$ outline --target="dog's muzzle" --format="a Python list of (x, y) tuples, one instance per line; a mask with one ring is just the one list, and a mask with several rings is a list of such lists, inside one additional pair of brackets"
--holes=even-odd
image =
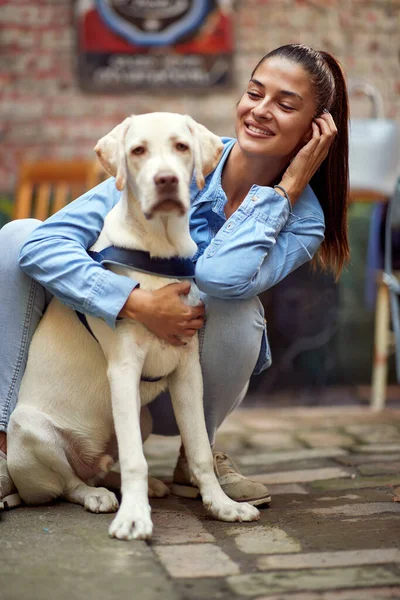
[(162, 213), (177, 212), (181, 217), (185, 214), (187, 210), (179, 198), (178, 186), (179, 180), (176, 175), (169, 173), (162, 173), (154, 176), (154, 182), (156, 190), (156, 202), (145, 214), (146, 219), (151, 219), (156, 212), (164, 212)]

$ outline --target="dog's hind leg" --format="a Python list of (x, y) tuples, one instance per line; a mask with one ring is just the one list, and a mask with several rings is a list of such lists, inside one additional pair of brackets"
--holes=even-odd
[(88, 510), (92, 512), (115, 512), (118, 507), (118, 502), (114, 494), (104, 488), (94, 488), (83, 482), (75, 473), (68, 460), (63, 447), (62, 438), (54, 425), (48, 417), (37, 411), (25, 407), (16, 410), (10, 422), (8, 457), (8, 462), (10, 473), (22, 499), (28, 504), (40, 504), (49, 502), (58, 497), (62, 496), (71, 502), (81, 504)]
[[(63, 452), (62, 446), (57, 452), (56, 441), (56, 430), (44, 415), (28, 407), (17, 407), (11, 417), (8, 432), (8, 447), (7, 464), (12, 478), (22, 499), (28, 504), (40, 504), (49, 502), (62, 494), (64, 487), (64, 481), (56, 466), (60, 459), (59, 454)], [(45, 461), (41, 460), (45, 453)]]

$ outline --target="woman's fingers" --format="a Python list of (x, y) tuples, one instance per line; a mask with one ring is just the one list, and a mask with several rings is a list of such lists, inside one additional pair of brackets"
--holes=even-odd
[(199, 330), (195, 329), (191, 329), (189, 328), (185, 330), (184, 334), (186, 337), (190, 337), (194, 336), (197, 332)]
[(329, 112), (326, 112), (322, 114), (320, 118), (325, 122), (326, 122), (333, 134), (337, 135), (337, 129), (336, 125), (332, 116)]
[(167, 340), (171, 345), (176, 346), (182, 346), (186, 345), (186, 342), (183, 341), (178, 337), (174, 335), (172, 336), (168, 336)]
[(204, 323), (204, 318), (198, 318), (196, 319), (192, 319), (188, 322), (188, 326), (192, 329), (196, 330), (201, 329)]

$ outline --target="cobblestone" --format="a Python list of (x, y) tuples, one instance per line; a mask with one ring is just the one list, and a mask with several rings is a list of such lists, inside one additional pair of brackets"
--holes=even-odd
[(155, 552), (162, 563), (172, 577), (181, 578), (220, 577), (239, 573), (239, 566), (228, 557), (218, 546), (210, 544), (204, 544), (199, 546), (195, 545), (173, 545), (166, 547), (161, 546), (155, 548)]
[(349, 565), (371, 565), (390, 563), (400, 563), (400, 550), (396, 549), (380, 549), (378, 553), (376, 550), (365, 550), (300, 554), (293, 554), (282, 556), (277, 555), (260, 557), (257, 562), (258, 568), (262, 570), (299, 569), (303, 569), (333, 567), (346, 567)]
[(245, 531), (241, 530), (235, 537), (235, 543), (239, 549), (247, 554), (276, 554), (297, 552), (301, 550), (301, 545), (298, 540), (291, 537), (282, 529), (275, 527), (263, 526), (265, 527), (249, 527)]
[(301, 483), (317, 481), (321, 480), (334, 479), (342, 477), (351, 477), (351, 473), (342, 469), (335, 467), (330, 468), (316, 469), (305, 470), (289, 471), (278, 473), (268, 473), (252, 476), (252, 479), (268, 484), (273, 483), (279, 484), (295, 483), (299, 482)]
[[(105, 600), (114, 596), (121, 600), (130, 600), (133, 595), (141, 600), (210, 600), (377, 600), (398, 600), (400, 596), (400, 503), (392, 500), (400, 495), (400, 444), (393, 441), (400, 430), (400, 411), (389, 410), (374, 415), (366, 408), (296, 408), (292, 410), (250, 409), (235, 412), (226, 422), (215, 447), (232, 449), (232, 457), (252, 478), (268, 483), (273, 498), (270, 508), (260, 510), (260, 521), (251, 523), (226, 523), (212, 520), (200, 501), (174, 497), (151, 500), (154, 531), (152, 542), (118, 542), (107, 537), (107, 529), (113, 515), (90, 515), (79, 506), (65, 503), (39, 507), (28, 507), (0, 513), (2, 536), (2, 563), (0, 571), (1, 600), (67, 600), (84, 597)], [(154, 436), (145, 445), (150, 473), (170, 483), (180, 444), (180, 439)], [(386, 443), (373, 441), (382, 438), (382, 431), (391, 434)]]
[(347, 451), (343, 449), (333, 447), (335, 448), (321, 448), (297, 450), (293, 450), (282, 452), (259, 453), (255, 455), (245, 455), (237, 458), (240, 465), (258, 465), (275, 464), (280, 462), (299, 461), (304, 459), (321, 458), (334, 458), (334, 457), (346, 455)]
[(328, 430), (326, 431), (312, 431), (300, 433), (297, 438), (311, 447), (332, 447), (336, 446), (343, 447), (348, 447), (354, 445), (354, 439), (352, 436)]
[(289, 571), (278, 571), (269, 573), (251, 574), (228, 577), (228, 583), (235, 594), (250, 597), (262, 593), (267, 589), (272, 593), (282, 591), (335, 589), (339, 586), (343, 588), (360, 588), (378, 585), (393, 585), (400, 584), (400, 569), (386, 566), (369, 566), (363, 567), (356, 567), (321, 569), (313, 569), (302, 571), (295, 570)]

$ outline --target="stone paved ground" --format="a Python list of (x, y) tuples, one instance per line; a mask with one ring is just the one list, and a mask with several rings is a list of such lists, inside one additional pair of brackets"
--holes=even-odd
[[(152, 501), (155, 528), (153, 542), (118, 542), (107, 538), (107, 526), (113, 516), (88, 514), (80, 507), (64, 503), (34, 508), (25, 508), (3, 513), (0, 520), (1, 543), (0, 594), (1, 600), (69, 600), (77, 598), (154, 600), (161, 598), (169, 600), (373, 600), (400, 599), (400, 410), (388, 410), (374, 415), (367, 408), (346, 406), (338, 408), (245, 409), (232, 415), (219, 433), (218, 448), (233, 454), (243, 472), (269, 485), (273, 498), (271, 508), (262, 510), (260, 522), (249, 524), (230, 524), (217, 522), (208, 518), (200, 502), (173, 497)], [(154, 437), (146, 445), (151, 474), (169, 480), (180, 440)]]

